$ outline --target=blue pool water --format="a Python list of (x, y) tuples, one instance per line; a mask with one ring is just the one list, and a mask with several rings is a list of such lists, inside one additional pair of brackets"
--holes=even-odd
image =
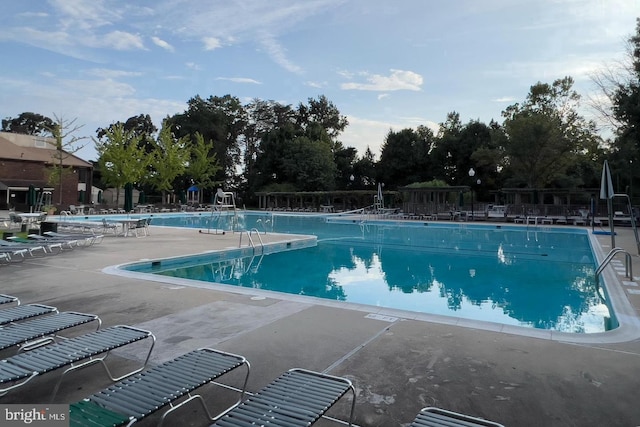
[[(363, 222), (342, 218), (268, 215), (258, 213), (241, 215), (239, 221), (242, 228), (272, 232), (310, 234), (318, 236), (317, 246), (256, 256), (211, 254), (152, 263), (144, 262), (126, 266), (128, 270), (343, 301), (536, 328), (578, 333), (602, 332), (616, 326), (615, 319), (597, 291), (594, 273), (595, 263), (587, 232), (581, 229), (430, 223)], [(198, 216), (154, 217), (152, 224), (203, 229), (209, 227), (210, 215), (205, 214)]]

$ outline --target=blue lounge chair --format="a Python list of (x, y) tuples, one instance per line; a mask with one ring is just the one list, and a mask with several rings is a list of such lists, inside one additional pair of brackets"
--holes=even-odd
[(56, 307), (40, 304), (26, 304), (18, 306), (2, 309), (0, 311), (0, 325), (4, 325), (10, 323), (19, 321), (42, 315), (58, 312)]
[(342, 397), (350, 391), (353, 397), (348, 425), (352, 426), (355, 406), (355, 390), (351, 382), (347, 379), (301, 369), (291, 369), (218, 419), (211, 427), (281, 426), (294, 427), (307, 427), (312, 425), (317, 421)]
[(36, 318), (16, 323), (13, 323), (0, 327), (0, 350), (4, 350), (16, 346), (21, 350), (29, 350), (55, 341), (56, 334), (64, 330), (92, 322), (97, 322), (96, 330), (99, 329), (101, 322), (98, 316), (92, 314), (88, 314), (73, 312), (62, 312)]
[(17, 297), (5, 294), (0, 294), (0, 305), (15, 303), (20, 306), (20, 301)]
[(495, 422), (462, 414), (433, 407), (426, 407), (428, 408), (423, 408), (409, 427), (495, 427), (504, 427), (503, 425)]
[(199, 400), (209, 419), (214, 420), (200, 395), (192, 393), (206, 384), (218, 384), (218, 378), (242, 366), (247, 367), (244, 382), (238, 401), (233, 407), (237, 406), (244, 396), (250, 370), (250, 366), (245, 357), (212, 349), (203, 348), (188, 353), (155, 367), (148, 369), (115, 384), (81, 401), (71, 405), (70, 426), (129, 426), (156, 412), (169, 406), (160, 419), (159, 426), (163, 423), (167, 416), (193, 400)]
[[(55, 397), (65, 374), (97, 363), (101, 364), (112, 381), (117, 381), (141, 371), (145, 368), (155, 343), (155, 337), (151, 332), (125, 325), (119, 325), (100, 330), (47, 345), (0, 360), (0, 396), (4, 395), (15, 389), (23, 386), (34, 378), (61, 368), (66, 367), (55, 386), (52, 395), (52, 399)], [(152, 340), (150, 347), (142, 367), (118, 377), (113, 376), (105, 361), (112, 350), (148, 338)]]

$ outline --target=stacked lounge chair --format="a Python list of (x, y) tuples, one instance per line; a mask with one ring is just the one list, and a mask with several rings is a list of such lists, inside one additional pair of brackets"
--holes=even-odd
[[(117, 381), (141, 371), (145, 368), (155, 343), (155, 336), (149, 331), (125, 325), (118, 325), (46, 345), (0, 360), (0, 395), (4, 395), (15, 389), (22, 387), (35, 378), (61, 368), (66, 368), (61, 375), (52, 392), (52, 400), (55, 396), (65, 374), (97, 363), (101, 364), (112, 381)], [(142, 366), (119, 377), (114, 377), (105, 361), (112, 350), (140, 341), (146, 339), (151, 339), (151, 345)]]

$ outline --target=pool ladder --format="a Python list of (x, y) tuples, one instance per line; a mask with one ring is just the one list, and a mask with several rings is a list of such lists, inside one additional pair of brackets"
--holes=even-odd
[(614, 258), (617, 254), (621, 253), (625, 254), (625, 276), (632, 280), (633, 280), (632, 265), (632, 260), (631, 256), (628, 252), (623, 249), (619, 247), (614, 247), (609, 253), (598, 267), (595, 273), (596, 279), (597, 281), (600, 275), (604, 269)]
[(247, 236), (249, 241), (249, 245), (253, 248), (255, 255), (255, 249), (256, 247), (253, 240), (252, 237), (251, 237), (254, 231), (258, 237), (261, 249), (261, 253), (264, 253), (264, 244), (260, 235), (260, 233), (257, 228), (253, 228), (250, 230), (245, 230), (240, 233), (239, 243), (239, 247), (242, 247), (242, 238), (245, 232)]

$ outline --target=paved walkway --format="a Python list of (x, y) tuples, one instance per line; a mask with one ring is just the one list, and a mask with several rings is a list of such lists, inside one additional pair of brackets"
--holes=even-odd
[[(291, 367), (301, 367), (352, 378), (357, 389), (357, 424), (363, 426), (406, 426), (423, 406), (436, 406), (498, 421), (508, 426), (640, 426), (640, 406), (637, 402), (637, 376), (640, 364), (640, 342), (636, 339), (606, 343), (573, 343), (429, 321), (397, 312), (385, 317), (372, 306), (369, 310), (354, 306), (338, 307), (319, 304), (312, 300), (197, 288), (106, 274), (106, 267), (139, 259), (164, 257), (238, 246), (238, 235), (206, 235), (196, 231), (153, 227), (148, 238), (107, 237), (101, 245), (0, 268), (1, 292), (18, 296), (24, 303), (35, 302), (53, 305), (61, 309), (99, 314), (104, 326), (127, 324), (150, 329), (158, 338), (152, 362), (157, 363), (198, 347), (212, 347), (245, 355), (253, 366), (248, 389), (255, 391)], [(56, 402), (72, 402), (110, 384), (97, 366), (70, 375), (64, 382)], [(619, 229), (616, 244), (631, 253), (636, 280), (619, 286), (631, 312), (625, 315), (635, 323), (640, 306), (639, 281), (640, 263), (631, 229)], [(45, 402), (59, 373), (51, 373), (2, 398), (1, 403)], [(183, 411), (170, 425), (189, 426), (208, 425), (197, 407)], [(117, 370), (138, 363), (143, 353), (129, 349), (117, 352), (113, 361)], [(222, 406), (229, 398), (226, 393), (204, 393), (214, 409)], [(349, 405), (339, 404), (333, 414), (344, 419)], [(606, 254), (611, 236), (596, 236)], [(289, 238), (281, 235), (267, 235), (271, 242)], [(607, 267), (607, 274), (620, 275), (619, 268)], [(155, 425), (157, 418), (151, 418), (139, 425)]]

